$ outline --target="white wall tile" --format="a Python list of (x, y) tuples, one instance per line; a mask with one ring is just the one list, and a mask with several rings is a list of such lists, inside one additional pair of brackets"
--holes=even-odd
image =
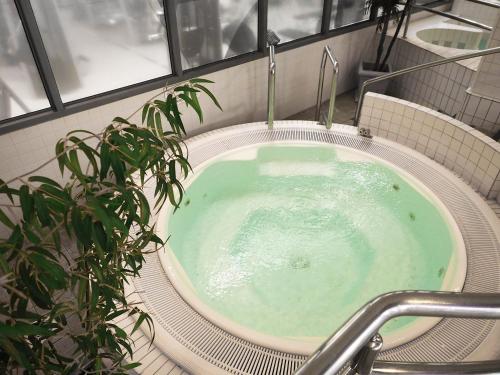
[[(369, 127), (374, 135), (387, 138), (413, 148), (447, 167), (461, 177), (475, 189), (488, 198), (493, 199), (499, 194), (499, 189), (494, 188), (499, 185), (500, 175), (500, 144), (495, 142), (491, 138), (459, 121), (430, 109), (403, 100), (377, 94), (367, 93), (368, 102), (384, 102), (378, 105), (382, 107), (375, 118), (372, 111), (363, 111), (360, 120), (364, 127)], [(382, 119), (391, 118), (390, 122), (382, 122), (380, 126), (374, 124), (380, 122), (379, 115)], [(408, 113), (415, 113), (412, 120), (403, 116)], [(402, 117), (395, 113), (403, 113)]]

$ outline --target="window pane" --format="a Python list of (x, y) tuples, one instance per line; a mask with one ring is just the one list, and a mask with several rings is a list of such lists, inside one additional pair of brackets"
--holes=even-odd
[(176, 10), (183, 68), (187, 69), (257, 50), (257, 0), (236, 1), (232, 0), (178, 0)]
[(71, 101), (167, 75), (171, 73), (163, 14), (162, 0), (31, 0), (39, 28), (64, 102)]
[(268, 5), (268, 28), (276, 33), (281, 40), (282, 43), (301, 38), (321, 32), (321, 26), (323, 6), (323, 0), (269, 0)]
[(330, 29), (339, 28), (339, 27), (363, 21), (369, 19), (369, 12), (365, 12), (365, 0), (333, 0), (332, 9), (332, 14), (330, 24)]
[(50, 107), (49, 103), (30, 49), (19, 16), (12, 0), (0, 0), (0, 120), (10, 118)]

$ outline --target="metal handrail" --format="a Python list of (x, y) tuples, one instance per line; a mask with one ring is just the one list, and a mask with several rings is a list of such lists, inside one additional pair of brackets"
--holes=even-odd
[(406, 291), (402, 292), (393, 292), (378, 297), (363, 307), (345, 323), (342, 327), (320, 346), (298, 370), (295, 375), (334, 375), (343, 369), (370, 341), (387, 321), (400, 316), (414, 316), (452, 318), (487, 319), (500, 319), (500, 294), (437, 292)]
[(268, 88), (268, 128), (271, 129), (273, 128), (274, 116), (275, 96), (276, 74), (275, 48), (274, 45), (269, 45), (269, 65)]
[(494, 3), (490, 1), (484, 0), (465, 0), (467, 1), (491, 7), (498, 9), (500, 9), (500, 3)]
[(371, 375), (391, 375), (395, 374), (406, 375), (455, 375), (460, 374), (475, 375), (496, 374), (500, 374), (500, 361), (495, 361), (468, 362), (450, 363), (415, 363), (399, 362), (377, 361), (374, 364)]
[(329, 59), (333, 67), (333, 71), (329, 103), (329, 108), (326, 123), (326, 128), (330, 129), (333, 123), (333, 117), (335, 106), (336, 91), (337, 83), (337, 79), (339, 71), (339, 65), (338, 61), (329, 46), (325, 46), (324, 49), (321, 62), (316, 105), (315, 120), (320, 124), (320, 112), (322, 101), (324, 81), (325, 72), (326, 68), (326, 64)]
[(354, 121), (354, 126), (358, 126), (360, 118), (362, 106), (364, 102), (364, 97), (368, 86), (375, 83), (389, 79), (406, 74), (422, 70), (449, 63), (493, 54), (500, 53), (500, 46), (479, 51), (460, 55), (431, 62), (411, 67), (390, 73), (365, 81), (362, 86), (360, 92), (358, 104), (356, 110)]
[(268, 109), (267, 113), (268, 121), (267, 121), (269, 130), (273, 128), (274, 119), (275, 103), (276, 70), (275, 47), (280, 41), (280, 40), (276, 34), (272, 30), (268, 30), (268, 34), (267, 39), (268, 39), (269, 57), (268, 89)]

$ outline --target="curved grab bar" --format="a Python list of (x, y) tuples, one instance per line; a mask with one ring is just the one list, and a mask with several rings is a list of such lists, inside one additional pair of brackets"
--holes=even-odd
[(387, 321), (400, 316), (415, 316), (461, 318), (482, 319), (500, 319), (500, 294), (436, 292), (409, 291), (387, 293), (376, 298), (363, 307), (313, 353), (311, 357), (300, 367), (296, 374), (301, 375), (335, 375), (352, 359), (356, 356)]
[(320, 68), (320, 74), (317, 95), (316, 107), (315, 116), (315, 121), (320, 121), (320, 107), (321, 109), (323, 91), (325, 71), (327, 62), (329, 59), (333, 67), (333, 71), (329, 103), (329, 108), (326, 123), (326, 128), (330, 129), (333, 123), (333, 117), (335, 105), (337, 79), (339, 71), (339, 65), (338, 61), (329, 46), (325, 46), (324, 51), (322, 57)]

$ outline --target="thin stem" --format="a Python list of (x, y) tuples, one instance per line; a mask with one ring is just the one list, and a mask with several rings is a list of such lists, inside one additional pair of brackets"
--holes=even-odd
[(391, 53), (393, 47), (397, 39), (405, 19), (408, 14), (410, 10), (410, 1), (407, 1), (401, 15), (394, 35), (386, 52), (385, 58), (384, 59), (382, 63), (382, 68), (386, 65)]

